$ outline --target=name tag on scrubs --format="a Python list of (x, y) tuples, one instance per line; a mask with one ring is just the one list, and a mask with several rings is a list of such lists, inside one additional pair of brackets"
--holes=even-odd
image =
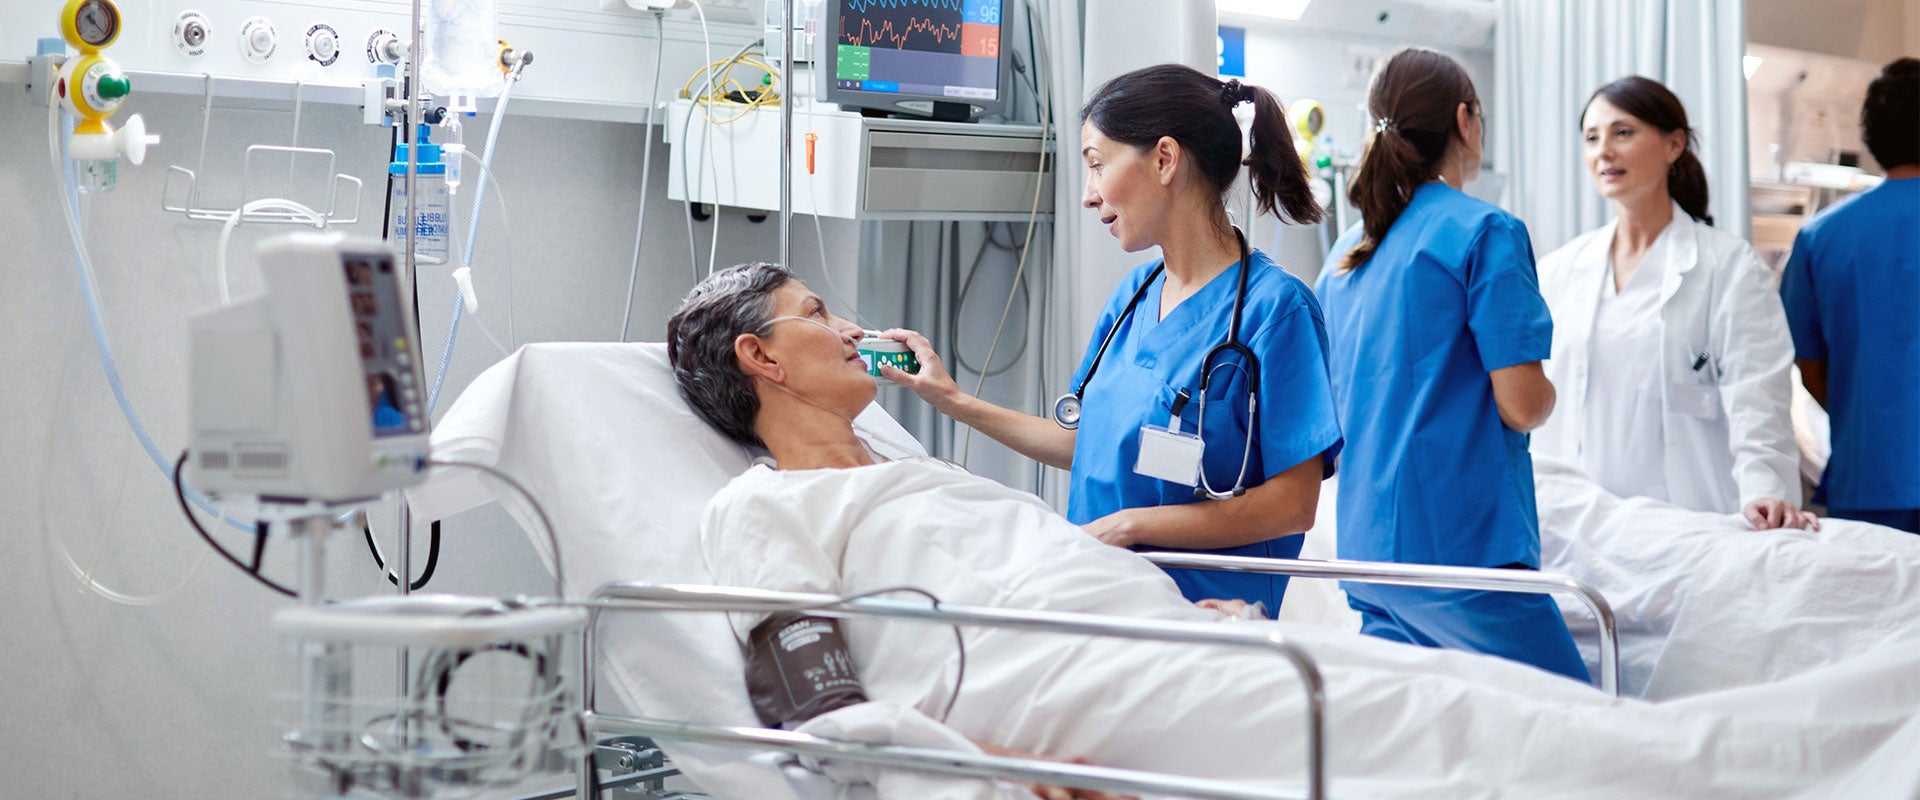
[(1141, 475), (1192, 487), (1197, 485), (1204, 448), (1202, 440), (1196, 435), (1172, 432), (1160, 427), (1146, 426), (1141, 429), (1140, 447), (1135, 472)]

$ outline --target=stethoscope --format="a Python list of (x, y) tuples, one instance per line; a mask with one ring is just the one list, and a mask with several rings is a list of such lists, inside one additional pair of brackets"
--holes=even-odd
[[(1239, 273), (1227, 340), (1210, 348), (1202, 359), (1201, 370), (1199, 417), (1203, 427), (1210, 380), (1215, 371), (1214, 360), (1223, 353), (1236, 353), (1246, 360), (1246, 368), (1228, 361), (1224, 365), (1242, 369), (1248, 380), (1248, 423), (1240, 471), (1230, 492), (1217, 492), (1208, 484), (1204, 468), (1199, 471), (1195, 495), (1218, 500), (1244, 495), (1246, 471), (1249, 464), (1253, 432), (1256, 428), (1257, 399), (1259, 391), (1259, 361), (1254, 352), (1240, 341), (1240, 328), (1250, 270), (1250, 250), (1243, 232), (1234, 228), (1240, 251)], [(1087, 371), (1073, 393), (1060, 396), (1054, 404), (1053, 419), (1066, 430), (1077, 430), (1081, 415), (1083, 394), (1117, 333), (1133, 314), (1155, 280), (1164, 269), (1164, 261), (1154, 267), (1130, 299), (1103, 339)]]

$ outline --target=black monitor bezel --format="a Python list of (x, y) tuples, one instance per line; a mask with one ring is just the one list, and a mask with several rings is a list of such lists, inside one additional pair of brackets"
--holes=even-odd
[[(1017, 4), (1016, 0), (994, 0), (1001, 5), (1001, 22), (999, 26), (999, 53), (996, 70), (996, 97), (992, 100), (867, 91), (837, 87), (838, 36), (843, 0), (824, 0), (821, 33), (818, 39), (815, 67), (820, 73), (817, 82), (823, 101), (837, 104), (848, 110), (869, 109), (911, 117), (928, 118), (935, 116), (928, 104), (939, 103), (970, 106), (973, 110), (966, 118), (973, 119), (988, 116), (1006, 116), (1012, 80), (1010, 45), (1011, 33), (1006, 11)], [(906, 104), (927, 105), (921, 108)]]

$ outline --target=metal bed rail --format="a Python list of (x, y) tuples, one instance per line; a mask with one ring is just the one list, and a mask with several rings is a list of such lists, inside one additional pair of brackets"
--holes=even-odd
[(1181, 568), (1347, 580), (1365, 583), (1433, 588), (1474, 589), (1521, 593), (1570, 595), (1582, 603), (1595, 618), (1598, 626), (1600, 672), (1599, 688), (1610, 695), (1618, 697), (1619, 653), (1617, 625), (1610, 605), (1600, 593), (1572, 577), (1528, 570), (1336, 560), (1278, 559), (1165, 552), (1141, 553), (1148, 561), (1164, 568)]
[[(599, 587), (584, 604), (590, 611), (583, 638), (583, 721), (590, 736), (602, 733), (640, 734), (656, 738), (811, 755), (851, 762), (965, 777), (996, 777), (1115, 792), (1240, 800), (1277, 800), (1298, 797), (1221, 781), (1033, 759), (915, 748), (840, 742), (786, 731), (695, 724), (606, 715), (595, 712), (597, 627), (602, 611), (800, 611), (840, 619), (881, 618), (1182, 643), (1216, 645), (1273, 652), (1287, 660), (1300, 676), (1307, 701), (1306, 796), (1310, 800), (1325, 799), (1325, 695), (1322, 677), (1311, 655), (1269, 626), (1224, 626), (1208, 623), (1145, 620), (1076, 613), (1018, 610), (878, 598), (844, 599), (835, 596), (725, 587), (615, 582)], [(595, 765), (589, 756), (580, 769), (577, 796), (594, 799)]]

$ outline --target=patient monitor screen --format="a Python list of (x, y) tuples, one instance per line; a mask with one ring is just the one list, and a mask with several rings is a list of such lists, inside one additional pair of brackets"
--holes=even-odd
[(345, 273), (351, 319), (354, 326), (374, 437), (414, 434), (424, 430), (425, 425), (418, 382), (417, 353), (404, 319), (400, 285), (391, 254), (344, 252), (342, 262)]
[(839, 3), (835, 84), (840, 89), (964, 100), (995, 100), (998, 96), (1000, 21), (1003, 0), (834, 0)]

